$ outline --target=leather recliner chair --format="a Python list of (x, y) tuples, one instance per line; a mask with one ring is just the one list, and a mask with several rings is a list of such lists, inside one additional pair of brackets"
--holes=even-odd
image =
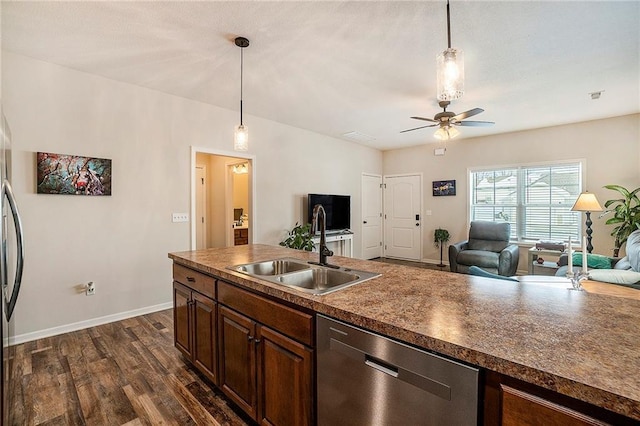
[(449, 246), (449, 255), (450, 271), (469, 274), (469, 268), (474, 265), (486, 271), (504, 276), (512, 276), (516, 273), (519, 257), (519, 247), (515, 244), (510, 244), (510, 224), (485, 221), (472, 221), (470, 225), (469, 239)]

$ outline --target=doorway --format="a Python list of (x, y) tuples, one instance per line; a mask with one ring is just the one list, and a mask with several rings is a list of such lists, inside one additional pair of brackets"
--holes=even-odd
[(204, 149), (192, 147), (191, 214), (191, 249), (198, 249), (225, 247), (250, 243), (254, 240), (256, 227), (254, 214), (255, 198), (255, 157), (239, 153)]
[(384, 232), (385, 256), (390, 257), (416, 261), (421, 261), (422, 255), (422, 227), (421, 223), (422, 217), (422, 175), (417, 173), (412, 175), (392, 175), (384, 177)]

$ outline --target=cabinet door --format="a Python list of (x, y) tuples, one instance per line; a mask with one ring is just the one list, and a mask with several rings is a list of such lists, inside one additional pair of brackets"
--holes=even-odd
[(174, 310), (174, 341), (175, 345), (187, 358), (191, 359), (192, 355), (191, 350), (191, 340), (190, 331), (191, 329), (189, 309), (191, 297), (191, 290), (188, 288), (174, 281), (173, 286)]
[(265, 326), (259, 326), (258, 333), (258, 388), (259, 414), (257, 420), (264, 425), (310, 425), (312, 421), (312, 362), (312, 350), (301, 344)]
[(227, 396), (239, 405), (251, 417), (255, 418), (257, 410), (256, 387), (255, 331), (256, 325), (252, 320), (224, 306), (219, 306), (219, 329), (218, 337), (220, 364), (219, 378), (220, 386)]
[(216, 345), (216, 303), (211, 299), (198, 293), (192, 292), (193, 320), (193, 344), (192, 348), (193, 362), (197, 368), (211, 380), (215, 384), (217, 384), (217, 368)]
[(520, 390), (503, 385), (501, 388), (502, 394), (502, 426), (525, 426), (548, 425), (585, 426), (606, 425), (607, 423), (602, 422), (591, 417), (556, 403), (525, 392)]

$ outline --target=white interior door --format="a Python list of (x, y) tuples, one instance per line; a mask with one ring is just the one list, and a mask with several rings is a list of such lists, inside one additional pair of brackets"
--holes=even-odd
[(362, 226), (362, 259), (372, 259), (382, 256), (382, 177), (379, 175), (374, 175), (362, 174)]
[(196, 247), (198, 250), (207, 248), (206, 229), (206, 169), (202, 166), (197, 166), (196, 169), (196, 213), (195, 217), (196, 227)]
[(385, 236), (384, 240), (385, 248), (385, 256), (417, 261), (421, 261), (422, 251), (422, 234), (421, 230), (422, 208), (422, 175), (417, 175), (384, 176), (384, 200)]

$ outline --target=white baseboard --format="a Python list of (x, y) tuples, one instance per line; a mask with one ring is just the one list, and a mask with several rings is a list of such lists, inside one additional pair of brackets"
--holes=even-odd
[(9, 344), (14, 345), (61, 334), (80, 330), (95, 326), (109, 323), (133, 317), (168, 309), (173, 307), (173, 301), (165, 303), (114, 314), (78, 322), (37, 331), (14, 336), (10, 340)]

